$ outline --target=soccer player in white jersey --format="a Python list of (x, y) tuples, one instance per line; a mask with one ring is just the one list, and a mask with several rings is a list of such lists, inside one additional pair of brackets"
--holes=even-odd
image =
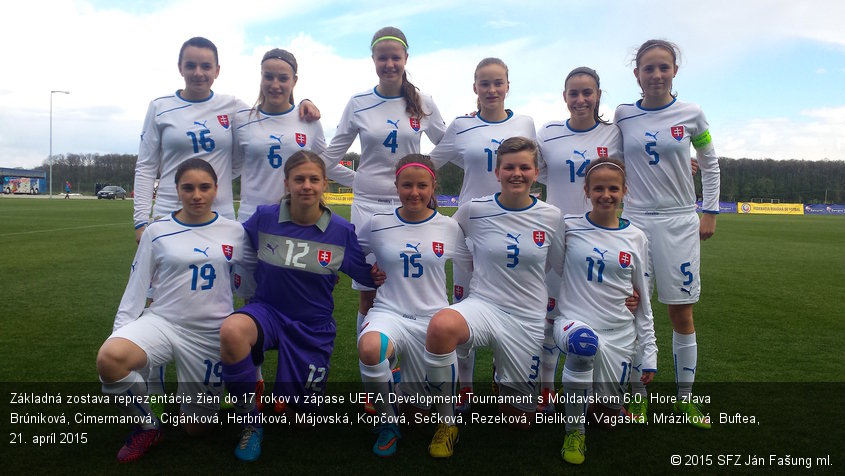
[[(212, 165), (219, 179), (219, 192), (212, 207), (226, 218), (235, 219), (231, 181), (239, 172), (241, 159), (233, 158), (233, 131), (236, 111), (246, 108), (246, 104), (232, 96), (216, 94), (210, 89), (220, 70), (217, 48), (214, 43), (204, 37), (193, 37), (181, 46), (177, 66), (185, 84), (184, 88), (150, 102), (141, 135), (135, 174), (134, 221), (136, 242), (140, 242), (142, 234), (152, 216), (153, 220), (164, 217), (180, 207), (173, 178), (178, 166), (188, 158), (201, 157)], [(164, 369), (152, 369), (149, 380), (151, 393), (160, 394), (164, 392)], [(153, 210), (154, 182), (160, 173), (160, 181)], [(319, 117), (319, 113), (312, 110), (309, 117)], [(309, 102), (305, 109), (317, 109)]]
[[(352, 204), (350, 221), (357, 227), (376, 213), (391, 212), (400, 204), (394, 183), (395, 163), (408, 154), (420, 152), (420, 139), (424, 132), (435, 145), (440, 141), (446, 128), (443, 120), (431, 97), (420, 92), (407, 78), (405, 68), (408, 57), (408, 41), (404, 34), (396, 27), (385, 27), (375, 32), (370, 45), (372, 56), (379, 82), (373, 89), (354, 95), (348, 102), (334, 136), (324, 155), (326, 163), (338, 163), (356, 138), (360, 138), (361, 156), (353, 187), (354, 199)], [(354, 282), (352, 288), (361, 291), (357, 321), (358, 330), (375, 297), (375, 290)], [(368, 260), (375, 260), (370, 254)]]
[[(326, 144), (322, 126), (319, 121), (304, 121), (298, 112), (299, 107), (295, 105), (293, 91), (298, 79), (298, 64), (294, 55), (286, 50), (275, 48), (266, 52), (261, 61), (261, 78), (259, 95), (254, 108), (237, 111), (234, 135), (236, 154), (244, 158), (241, 173), (241, 202), (238, 212), (238, 221), (245, 222), (255, 211), (258, 205), (278, 203), (285, 194), (284, 181), (284, 161), (298, 150), (309, 150), (319, 155), (325, 151)], [(351, 188), (354, 172), (338, 163), (327, 164), (328, 177)]]
[(438, 413), (438, 428), (428, 449), (433, 458), (451, 457), (458, 438), (453, 402), (456, 394), (457, 347), (491, 346), (496, 361), (502, 412), (514, 417), (513, 427), (527, 429), (533, 417), (543, 331), (548, 295), (545, 284), (546, 270), (553, 266), (559, 274), (562, 261), (564, 224), (557, 208), (533, 197), (530, 190), (538, 175), (538, 153), (535, 141), (522, 137), (505, 139), (498, 149), (496, 175), (501, 184), (501, 191), (491, 196), (475, 199), (459, 209), (455, 216), (472, 245), (474, 271), (467, 297), (434, 315), (427, 330), (425, 360), (428, 384)]
[[(563, 95), (570, 117), (563, 121), (552, 121), (542, 126), (537, 133), (537, 142), (546, 168), (541, 168), (539, 181), (546, 184), (546, 201), (558, 207), (563, 214), (584, 214), (590, 209), (590, 204), (584, 193), (584, 179), (587, 168), (592, 161), (602, 157), (621, 157), (622, 147), (621, 135), (617, 127), (602, 119), (599, 113), (599, 107), (601, 95), (600, 80), (597, 72), (589, 67), (579, 67), (572, 70), (565, 79)], [(541, 397), (539, 410), (548, 413), (554, 413), (554, 405), (548, 399), (554, 391), (554, 380), (560, 352), (554, 342), (553, 331), (554, 318), (558, 314), (557, 305), (563, 297), (558, 295), (560, 288), (559, 276), (549, 272), (546, 283), (550, 294), (544, 331), (543, 351), (541, 357)]]
[(381, 423), (374, 428), (378, 437), (372, 449), (377, 456), (386, 457), (395, 454), (399, 435), (399, 411), (421, 412), (429, 410), (425, 402), (396, 406), (388, 394), (394, 392), (390, 361), (401, 355), (402, 362), (402, 393), (411, 397), (426, 396), (424, 356), (426, 329), (433, 314), (448, 305), (445, 266), (447, 258), (452, 260), (456, 267), (471, 268), (472, 262), (462, 229), (452, 218), (438, 213), (436, 209), (434, 164), (427, 156), (411, 153), (397, 162), (396, 185), (402, 206), (392, 212), (375, 215), (358, 230), (357, 235), (363, 252), (375, 252), (378, 267), (387, 274), (387, 280), (378, 290), (374, 305), (365, 319), (358, 342), (359, 364), (365, 391), (379, 396), (372, 401)]
[[(633, 104), (623, 104), (617, 107), (614, 121), (622, 132), (629, 191), (625, 203), (624, 216), (645, 232), (649, 239), (652, 276), (657, 281), (658, 301), (668, 305), (668, 314), (673, 327), (673, 351), (678, 398), (675, 409), (697, 428), (710, 429), (710, 423), (699, 407), (691, 402), (692, 387), (697, 369), (697, 344), (693, 318), (693, 304), (700, 299), (700, 241), (710, 238), (715, 233), (716, 217), (719, 211), (720, 178), (718, 158), (712, 143), (707, 121), (699, 106), (678, 101), (672, 91), (673, 79), (678, 71), (676, 45), (664, 40), (649, 40), (640, 47), (636, 55), (634, 74), (643, 92), (642, 99)], [(690, 146), (694, 147), (702, 175), (703, 213), (700, 219), (695, 211), (695, 192), (689, 161)], [(640, 362), (635, 362), (633, 383), (641, 370)], [(646, 409), (639, 405), (631, 413), (645, 415)], [(644, 386), (634, 389), (645, 398)]]
[[(567, 419), (565, 440), (561, 452), (562, 459), (573, 464), (584, 463), (586, 448), (584, 424), (588, 413), (592, 421), (604, 426), (631, 418), (624, 413), (620, 413), (638, 343), (644, 348), (646, 368), (657, 369), (657, 348), (649, 299), (644, 299), (632, 314), (625, 301), (636, 290), (644, 294), (647, 289), (648, 244), (645, 234), (626, 220), (617, 217), (626, 190), (624, 166), (616, 159), (602, 157), (592, 161), (586, 168), (583, 189), (593, 208), (586, 213), (565, 216), (566, 240), (561, 292), (560, 317), (554, 323), (554, 340), (558, 348), (567, 355), (561, 376)], [(650, 382), (655, 372), (646, 370), (641, 377), (644, 383)], [(588, 407), (587, 399), (594, 395), (597, 401)]]
[[(161, 440), (161, 423), (143, 398), (148, 395), (146, 379), (148, 369), (175, 360), (180, 394), (191, 395), (204, 394), (217, 399), (217, 403), (194, 403), (181, 405), (183, 427), (192, 435), (214, 427), (210, 419), (217, 414), (222, 389), (219, 333), (222, 322), (232, 311), (231, 265), (241, 260), (244, 231), (240, 224), (219, 215), (211, 209), (217, 190), (217, 177), (213, 167), (202, 159), (192, 158), (180, 164), (174, 175), (182, 208), (151, 224), (143, 235), (131, 267), (130, 277), (116, 316), (113, 333), (100, 348), (97, 358), (97, 367), (104, 393), (135, 399), (123, 406), (137, 426), (117, 455), (121, 462), (135, 461)], [(147, 291), (152, 281), (154, 290), (153, 301), (149, 308), (144, 309)]]
[[(504, 106), (509, 89), (508, 68), (501, 59), (489, 57), (479, 62), (474, 73), (473, 91), (477, 96), (477, 113), (458, 117), (449, 125), (443, 138), (431, 153), (432, 160), (438, 168), (448, 162), (452, 162), (465, 170), (458, 203), (461, 207), (472, 199), (494, 194), (501, 188), (494, 171), (497, 147), (507, 138), (520, 136), (535, 139), (535, 126), (531, 117), (515, 114)], [(474, 353), (459, 358), (459, 370), (461, 403), (458, 407), (458, 412), (466, 412), (470, 408), (466, 397), (473, 389)], [(453, 294), (454, 302), (460, 301), (469, 289), (469, 275), (458, 270), (453, 273)]]

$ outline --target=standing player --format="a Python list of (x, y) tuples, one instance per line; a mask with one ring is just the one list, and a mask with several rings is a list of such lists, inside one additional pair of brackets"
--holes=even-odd
[[(592, 205), (592, 210), (583, 214), (565, 216), (566, 246), (560, 295), (569, 297), (560, 301), (560, 316), (554, 324), (554, 342), (567, 355), (561, 377), (567, 417), (566, 436), (561, 455), (565, 461), (575, 464), (583, 464), (586, 449), (584, 421), (588, 411), (599, 424), (618, 421), (623, 401), (638, 343), (643, 347), (646, 368), (657, 369), (657, 348), (649, 299), (643, 299), (633, 314), (627, 307), (626, 300), (636, 290), (642, 293), (647, 290), (648, 243), (644, 233), (617, 215), (626, 190), (624, 167), (618, 160), (602, 157), (592, 161), (587, 167), (584, 176), (584, 191)], [(591, 385), (601, 401), (587, 407), (586, 403), (577, 403), (578, 399), (586, 401)], [(650, 382), (654, 374), (651, 370), (642, 373), (643, 384)]]
[[(324, 155), (327, 163), (338, 163), (356, 138), (360, 138), (361, 156), (353, 187), (354, 198), (351, 211), (351, 224), (358, 226), (374, 214), (384, 212), (389, 213), (400, 204), (394, 184), (395, 163), (401, 158), (412, 153), (419, 153), (421, 136), (423, 131), (435, 145), (440, 141), (445, 130), (445, 124), (431, 97), (420, 92), (407, 78), (405, 67), (408, 57), (408, 42), (404, 34), (396, 27), (384, 27), (376, 32), (371, 41), (372, 57), (379, 80), (378, 85), (372, 90), (363, 92), (352, 97), (346, 106), (334, 137)], [(355, 282), (352, 288), (361, 291), (356, 328), (359, 332), (365, 315), (373, 304), (375, 290)]]
[[(298, 79), (298, 65), (295, 56), (286, 50), (276, 48), (266, 52), (261, 61), (261, 78), (259, 95), (254, 108), (237, 111), (234, 135), (236, 155), (243, 157), (241, 203), (238, 212), (238, 221), (245, 222), (255, 211), (258, 205), (278, 203), (285, 194), (284, 179), (284, 162), (296, 151), (309, 150), (319, 155), (325, 151), (326, 145), (322, 126), (319, 121), (306, 122), (299, 114), (299, 107), (295, 105), (293, 91)], [(328, 176), (346, 186), (352, 187), (354, 172), (338, 163), (327, 163)]]
[[(212, 208), (227, 218), (234, 219), (232, 180), (239, 172), (241, 159), (233, 158), (233, 123), (236, 111), (247, 108), (246, 104), (232, 96), (216, 94), (211, 88), (220, 71), (217, 48), (209, 39), (194, 36), (181, 46), (177, 66), (185, 84), (184, 88), (150, 102), (142, 130), (139, 153), (135, 173), (134, 222), (138, 243), (152, 215), (153, 219), (161, 218), (179, 208), (176, 189), (172, 185), (175, 172), (180, 164), (189, 158), (199, 157), (211, 164), (220, 180), (219, 191)], [(152, 369), (149, 380), (151, 393), (162, 394), (164, 390), (164, 369)], [(153, 209), (153, 194), (155, 179), (159, 173), (161, 177)]]
[[(407, 395), (426, 396), (424, 354), (426, 329), (434, 313), (449, 305), (446, 290), (445, 262), (451, 258), (456, 268), (471, 268), (472, 263), (463, 232), (454, 220), (437, 212), (434, 194), (436, 183), (433, 163), (428, 157), (412, 153), (397, 162), (396, 186), (402, 205), (390, 213), (377, 214), (362, 226), (358, 234), (363, 252), (374, 252), (380, 269), (386, 273), (387, 279), (377, 292), (374, 305), (365, 319), (358, 343), (359, 362), (364, 389), (369, 393), (382, 395), (374, 400), (376, 412), (384, 423), (376, 427), (378, 438), (372, 449), (376, 455), (384, 457), (394, 455), (400, 434), (396, 419), (398, 410), (387, 394), (394, 392), (390, 361), (401, 355), (403, 375), (402, 391)], [(416, 412), (428, 410), (411, 405), (411, 410)]]
[[(568, 120), (550, 122), (541, 127), (537, 134), (538, 146), (546, 167), (541, 170), (539, 181), (547, 185), (547, 202), (556, 206), (565, 214), (584, 214), (591, 208), (584, 194), (584, 179), (587, 168), (592, 161), (602, 157), (621, 157), (622, 141), (619, 129), (601, 118), (599, 108), (601, 93), (599, 76), (595, 70), (587, 67), (579, 67), (572, 70), (565, 79), (563, 97), (570, 115)], [(543, 351), (541, 355), (541, 398), (539, 410), (549, 413), (555, 412), (549, 397), (554, 391), (554, 380), (560, 352), (554, 341), (553, 330), (554, 318), (558, 313), (556, 307), (563, 297), (559, 295), (560, 285), (559, 276), (550, 272), (547, 276), (547, 286), (550, 296), (544, 330)]]
[[(700, 294), (700, 240), (706, 240), (714, 234), (719, 205), (720, 179), (718, 157), (712, 144), (707, 121), (699, 106), (678, 101), (672, 91), (673, 80), (678, 70), (676, 45), (664, 40), (649, 40), (642, 44), (636, 54), (634, 74), (643, 92), (643, 98), (632, 104), (624, 104), (617, 107), (614, 121), (622, 132), (629, 189), (624, 216), (645, 232), (649, 239), (652, 277), (657, 279), (658, 301), (668, 305), (668, 314), (673, 327), (673, 351), (678, 397), (675, 410), (683, 414), (694, 427), (710, 429), (710, 421), (691, 400), (692, 387), (697, 369), (697, 344), (693, 319), (693, 304), (698, 301)], [(690, 146), (694, 147), (702, 175), (703, 201), (701, 219), (695, 212), (695, 193), (689, 158)], [(645, 397), (639, 406), (630, 412), (645, 415)], [(641, 362), (635, 362), (632, 382), (636, 383)], [(634, 389), (645, 396), (645, 388)]]
[(559, 274), (562, 261), (564, 225), (558, 209), (541, 201), (530, 195), (530, 188), (538, 176), (538, 151), (534, 140), (522, 137), (505, 139), (498, 149), (495, 173), (501, 184), (501, 193), (473, 200), (459, 209), (455, 216), (472, 245), (474, 271), (468, 297), (437, 313), (432, 319), (427, 330), (425, 360), (428, 382), (441, 421), (428, 450), (433, 457), (451, 457), (458, 435), (452, 402), (456, 392), (457, 347), (491, 346), (497, 363), (500, 396), (515, 403), (500, 405), (500, 411), (523, 420), (513, 426), (527, 429), (536, 406), (533, 402), (539, 370), (539, 359), (548, 294), (545, 285), (546, 270), (553, 265)]
[[(116, 316), (113, 333), (100, 348), (97, 358), (97, 367), (104, 393), (135, 399), (124, 409), (138, 424), (118, 454), (118, 461), (129, 462), (139, 458), (161, 439), (161, 424), (143, 398), (148, 395), (146, 379), (148, 369), (175, 360), (179, 383), (179, 393), (187, 395), (207, 394), (218, 399), (222, 391), (220, 375), (220, 327), (225, 317), (232, 312), (230, 266), (241, 259), (244, 232), (240, 224), (220, 216), (211, 209), (218, 187), (214, 168), (202, 159), (192, 158), (180, 164), (174, 175), (182, 208), (166, 218), (155, 221), (142, 236), (132, 266), (130, 278)], [(188, 420), (216, 415), (220, 404), (182, 404), (181, 411)], [(182, 424), (190, 435), (209, 429), (208, 425), (190, 421)], [(147, 290), (153, 282), (153, 303), (144, 310)]]
[(245, 247), (245, 269), (255, 268), (256, 289), (248, 304), (226, 318), (220, 331), (223, 379), (230, 394), (238, 398), (235, 409), (242, 419), (244, 429), (234, 454), (242, 461), (254, 461), (260, 456), (263, 431), (253, 400), (245, 401), (243, 397), (256, 389), (256, 366), (262, 363), (265, 350), (278, 348), (279, 356), (274, 395), (297, 396), (301, 410), (314, 411), (320, 408), (306, 403), (305, 396), (323, 395), (336, 329), (332, 314), (334, 306), (332, 292), (341, 271), (370, 286), (375, 286), (351, 225), (323, 205), (322, 196), (327, 185), (324, 161), (310, 151), (298, 151), (285, 162), (285, 186), (288, 194), (278, 205), (261, 205), (244, 226), (248, 242)]
[[(478, 111), (474, 114), (458, 117), (449, 125), (443, 138), (430, 155), (438, 168), (450, 161), (464, 169), (464, 176), (458, 202), (461, 207), (472, 199), (494, 194), (501, 188), (494, 171), (498, 146), (507, 138), (519, 136), (535, 139), (535, 128), (533, 120), (528, 116), (518, 115), (505, 108), (504, 102), (509, 90), (508, 68), (500, 58), (485, 58), (477, 65), (474, 76), (473, 90), (477, 95)], [(459, 378), (461, 383), (459, 412), (466, 412), (469, 408), (468, 394), (472, 392), (474, 353), (459, 358)], [(469, 275), (459, 271), (453, 274), (454, 292), (454, 302), (460, 301), (469, 287)]]

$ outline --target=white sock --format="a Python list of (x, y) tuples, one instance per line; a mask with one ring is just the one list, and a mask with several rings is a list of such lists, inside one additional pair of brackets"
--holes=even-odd
[(554, 322), (544, 319), (544, 339), (540, 359), (541, 366), (540, 371), (541, 390), (546, 389), (553, 393), (555, 386), (555, 375), (559, 359), (561, 353), (555, 342), (554, 335)]
[[(359, 365), (363, 386), (366, 391), (374, 396), (373, 405), (379, 415), (393, 416), (397, 415), (398, 411), (394, 404), (389, 403), (389, 394), (393, 392), (393, 380), (390, 365), (387, 359), (371, 366), (365, 364), (359, 360)], [(375, 395), (380, 395), (380, 397), (375, 397)]]
[(476, 352), (474, 347), (465, 357), (458, 357), (458, 374), (461, 388), (468, 387), (472, 392), (473, 386), (473, 379), (475, 362)]
[(120, 395), (131, 398), (131, 402), (124, 404), (117, 404), (128, 415), (144, 418), (140, 426), (144, 429), (152, 429), (158, 427), (159, 423), (148, 403), (142, 397), (148, 395), (148, 390), (147, 385), (143, 378), (138, 372), (133, 370), (126, 377), (114, 382), (102, 382), (102, 393), (112, 395)]
[(435, 408), (438, 413), (448, 421), (453, 421), (454, 413), (454, 404), (451, 397), (456, 396), (457, 366), (457, 356), (455, 351), (445, 354), (434, 354), (426, 350), (424, 356), (424, 361), (426, 369), (426, 377), (431, 394), (435, 399)]
[[(587, 406), (586, 399), (589, 390), (592, 384), (593, 374), (593, 370), (592, 365), (588, 365), (589, 369), (584, 370), (585, 364), (587, 359), (573, 359), (568, 355), (561, 376), (561, 382), (564, 395), (566, 399), (564, 406), (565, 412), (568, 418), (564, 429), (568, 433), (574, 429), (578, 429), (581, 433), (585, 432), (584, 424)], [(575, 400), (580, 398), (582, 403), (579, 403)], [(594, 360), (590, 359), (590, 364), (593, 364)], [(575, 360), (581, 360), (576, 365)]]
[(673, 351), (675, 367), (675, 372), (678, 394), (678, 398), (689, 398), (692, 394), (692, 388), (695, 378), (695, 373), (697, 369), (697, 345), (695, 333), (685, 335), (673, 331)]
[(165, 378), (166, 364), (161, 366), (153, 367), (150, 368), (148, 377), (146, 381), (147, 383), (147, 392), (151, 395), (163, 395), (165, 392), (164, 388), (165, 386)]

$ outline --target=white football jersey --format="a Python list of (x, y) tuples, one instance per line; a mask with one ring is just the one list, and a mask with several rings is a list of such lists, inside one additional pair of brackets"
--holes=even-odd
[(694, 211), (696, 199), (690, 161), (690, 146), (694, 146), (702, 175), (703, 211), (711, 213), (719, 213), (720, 180), (718, 158), (712, 145), (707, 121), (699, 106), (674, 99), (670, 104), (657, 109), (644, 109), (639, 101), (635, 104), (622, 104), (617, 107), (614, 122), (622, 132), (628, 191), (625, 200), (625, 207), (636, 212), (663, 211), (675, 212)]
[(425, 133), (434, 145), (440, 141), (446, 128), (439, 111), (430, 96), (419, 92), (424, 110), (428, 115), (420, 119), (410, 118), (405, 110), (406, 103), (403, 97), (387, 97), (379, 95), (374, 89), (353, 96), (346, 106), (335, 134), (323, 157), (329, 163), (338, 163), (356, 138), (360, 136), (361, 156), (352, 191), (356, 196), (373, 200), (398, 199), (395, 184), (395, 163), (409, 153), (420, 153), (421, 134)]
[(153, 288), (152, 302), (149, 308), (151, 312), (186, 328), (209, 330), (219, 329), (223, 321), (233, 310), (231, 275), (231, 266), (242, 261), (243, 254), (244, 230), (240, 223), (218, 215), (206, 224), (192, 225), (181, 223), (171, 215), (150, 224), (142, 235), (137, 251), (131, 266), (130, 277), (116, 315), (114, 326), (115, 330), (138, 318), (145, 306), (148, 288)]
[[(235, 146), (236, 154), (243, 157), (243, 164), (241, 172), (241, 202), (238, 212), (238, 222), (245, 222), (255, 211), (258, 205), (278, 203), (285, 194), (284, 177), (284, 166), (288, 158), (299, 150), (308, 150), (320, 155), (325, 151), (326, 143), (322, 126), (319, 121), (307, 122), (299, 118), (299, 107), (295, 106), (287, 112), (276, 114), (265, 113), (259, 109), (247, 109), (238, 111), (235, 123)], [(327, 176), (351, 188), (354, 177), (354, 172), (338, 163), (326, 163)]]
[(447, 295), (445, 265), (447, 259), (453, 259), (453, 265), (462, 267), (469, 272), (472, 266), (472, 256), (467, 248), (464, 235), (460, 227), (452, 218), (436, 212), (426, 220), (419, 222), (408, 222), (399, 217), (398, 211), (388, 214), (377, 214), (357, 232), (360, 245), (365, 253), (374, 252), (380, 269), (387, 274), (386, 282), (378, 288), (373, 309), (384, 309), (401, 315), (420, 316), (429, 316), (449, 305)]
[(598, 122), (593, 128), (585, 130), (572, 129), (568, 120), (547, 123), (537, 131), (537, 142), (546, 167), (541, 173), (539, 181), (547, 185), (547, 202), (559, 207), (563, 214), (582, 214), (590, 210), (591, 206), (584, 190), (586, 169), (590, 162), (601, 157), (612, 157), (622, 160), (622, 138), (619, 130), (615, 125)]
[[(560, 294), (565, 297), (558, 304), (563, 319), (583, 321), (601, 334), (602, 331), (619, 331), (628, 328), (635, 333), (639, 342), (645, 345), (646, 368), (656, 368), (656, 340), (654, 332), (652, 311), (648, 294), (647, 264), (649, 259), (648, 252), (648, 242), (645, 234), (626, 220), (621, 220), (621, 228), (613, 229), (597, 226), (585, 215), (565, 215), (566, 244), (562, 282)], [(632, 314), (625, 305), (626, 298), (632, 295), (635, 288), (641, 297), (636, 314)]]
[(502, 141), (511, 137), (520, 136), (535, 140), (535, 128), (532, 117), (517, 115), (509, 110), (507, 119), (499, 122), (488, 122), (482, 119), (478, 113), (472, 116), (461, 116), (452, 121), (442, 139), (430, 154), (436, 167), (440, 167), (451, 161), (464, 170), (463, 182), (459, 197), (459, 206), (473, 199), (493, 194), (502, 189), (494, 173), (496, 165), (497, 150)]
[(213, 166), (218, 178), (218, 192), (212, 208), (223, 216), (234, 220), (232, 183), (233, 177), (233, 141), (234, 119), (237, 111), (246, 107), (245, 103), (231, 96), (212, 93), (210, 97), (201, 101), (191, 101), (183, 99), (176, 93), (155, 99), (149, 105), (142, 132), (135, 174), (134, 221), (136, 229), (149, 222), (152, 204), (155, 178), (160, 174), (160, 180), (156, 195), (153, 216), (162, 217), (181, 208), (175, 184), (175, 173), (179, 165), (187, 159), (197, 157), (206, 160)]
[(470, 283), (470, 295), (490, 302), (504, 311), (532, 319), (544, 319), (549, 296), (544, 282), (547, 269), (553, 269), (560, 275), (564, 242), (564, 224), (558, 208), (534, 198), (532, 205), (523, 209), (507, 209), (498, 202), (498, 194), (471, 200), (466, 206), (458, 208), (455, 217), (472, 245), (473, 263), (473, 273)]

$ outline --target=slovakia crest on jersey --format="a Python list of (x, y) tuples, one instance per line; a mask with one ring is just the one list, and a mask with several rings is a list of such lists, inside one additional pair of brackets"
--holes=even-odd
[(620, 251), (619, 256), (619, 263), (622, 268), (626, 268), (631, 265), (631, 254), (624, 251)]
[(542, 247), (545, 242), (546, 236), (544, 231), (535, 230), (534, 232), (533, 230), (532, 236), (534, 241), (537, 246)]
[(233, 246), (224, 244), (222, 246), (222, 250), (225, 257), (226, 257), (227, 261), (229, 261), (232, 259), (233, 251)]
[(684, 126), (671, 126), (670, 130), (672, 137), (676, 139), (677, 141), (681, 141), (684, 137)]
[(332, 252), (327, 250), (319, 249), (318, 252), (318, 261), (321, 266), (327, 267), (331, 261)]
[(607, 147), (597, 147), (597, 156), (600, 157), (608, 157), (608, 151)]
[(454, 285), (454, 292), (453, 292), (455, 300), (460, 300), (462, 299), (464, 295), (464, 291), (463, 287), (458, 285)]
[(441, 242), (432, 242), (432, 248), (435, 255), (439, 258), (443, 256), (444, 252), (444, 244)]
[(409, 120), (410, 126), (415, 132), (419, 132), (421, 126), (420, 125), (420, 120), (417, 118), (410, 117)]
[(555, 308), (556, 304), (556, 300), (555, 299), (550, 297), (551, 298), (548, 298), (547, 308), (547, 312), (552, 312)]
[(233, 277), (233, 281), (234, 283), (235, 289), (239, 289), (239, 288), (241, 284), (241, 278), (240, 274), (235, 273)]
[(222, 115), (217, 115), (217, 118), (219, 123), (224, 129), (228, 129), (230, 125), (228, 115), (224, 114)]
[(302, 133), (296, 133), (295, 136), (296, 143), (301, 147), (305, 147), (307, 140), (306, 134)]

